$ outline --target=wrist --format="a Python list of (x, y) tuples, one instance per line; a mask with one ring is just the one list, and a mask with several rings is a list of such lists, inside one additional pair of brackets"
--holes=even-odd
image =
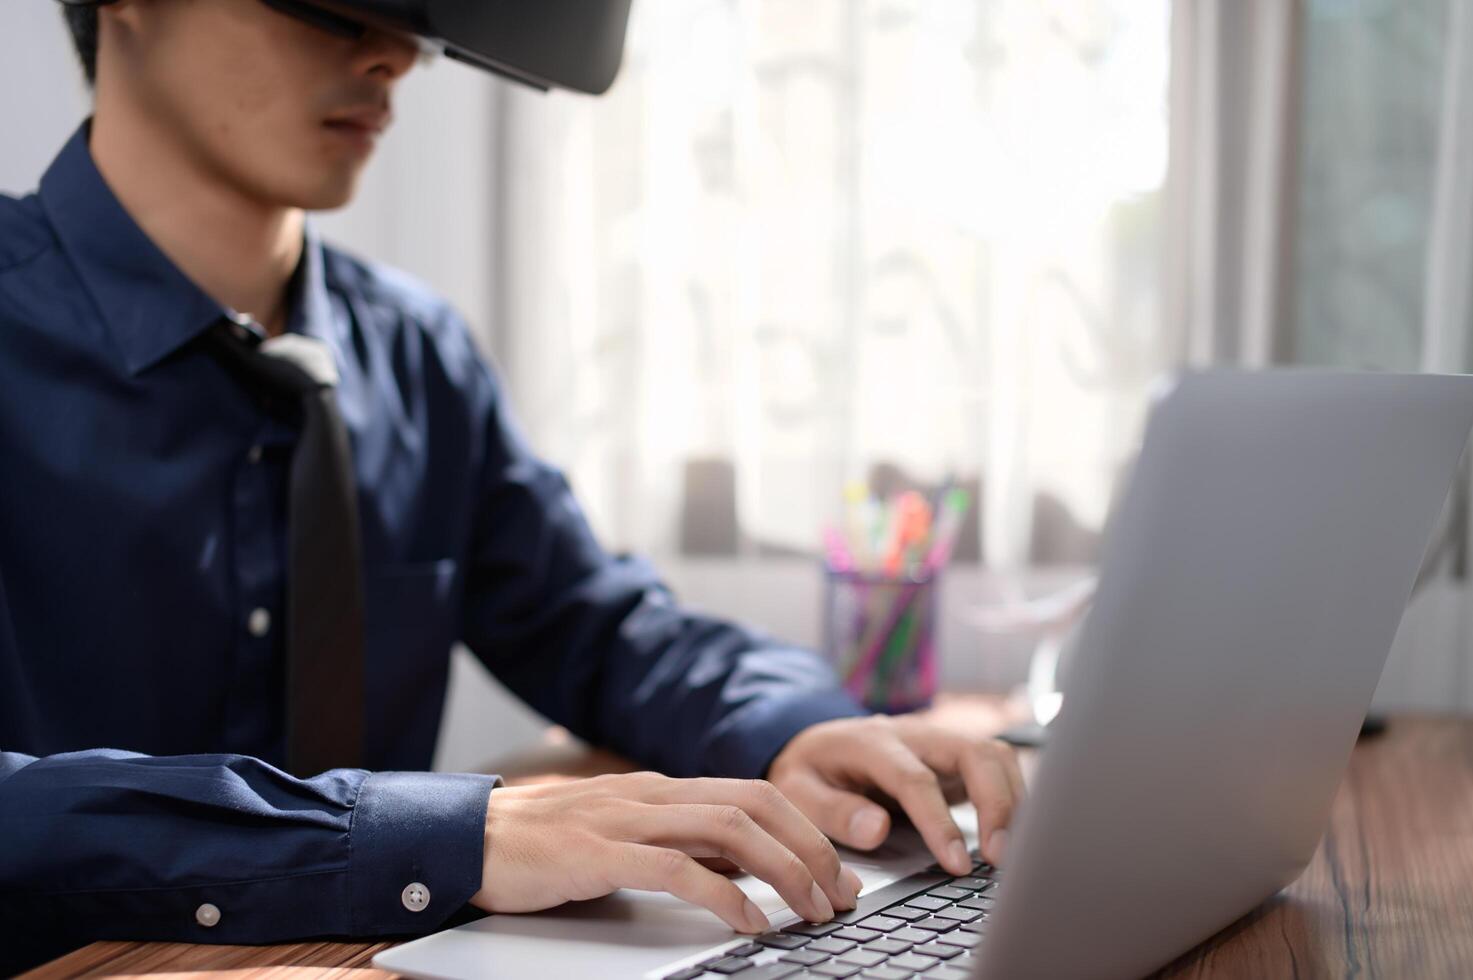
[(498, 796), (498, 790), (505, 793), (505, 788), (498, 782), (488, 794), (483, 816), (482, 833), (481, 874), (477, 891), (470, 899), (471, 903), (481, 908), (488, 908), (493, 844), (493, 813)]
[(707, 753), (707, 772), (712, 775), (741, 778), (760, 778), (769, 773), (773, 764), (795, 737), (816, 724), (836, 719), (865, 716), (868, 712), (843, 691), (838, 689), (821, 689), (754, 701), (720, 723), (712, 734)]

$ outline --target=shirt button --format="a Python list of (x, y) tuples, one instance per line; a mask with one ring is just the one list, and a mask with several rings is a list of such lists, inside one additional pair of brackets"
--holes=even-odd
[(216, 905), (209, 903), (202, 903), (195, 912), (195, 919), (199, 925), (208, 928), (215, 926), (220, 921), (221, 913)]
[(262, 607), (258, 607), (249, 614), (247, 625), (248, 630), (252, 636), (259, 638), (263, 637), (269, 632), (271, 625), (271, 616), (270, 611)]
[(262, 458), (263, 448), (259, 443), (250, 447), (247, 455), (248, 461), (252, 464), (258, 464)]
[(412, 912), (418, 912), (424, 910), (430, 902), (430, 891), (423, 883), (413, 882), (406, 886), (401, 894), (401, 899), (405, 908)]

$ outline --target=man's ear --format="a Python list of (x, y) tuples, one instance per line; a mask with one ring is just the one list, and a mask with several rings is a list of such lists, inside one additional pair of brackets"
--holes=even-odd
[(100, 64), (103, 57), (102, 52), (104, 48), (116, 53), (120, 47), (132, 47), (131, 39), (136, 38), (144, 27), (150, 8), (156, 5), (150, 0), (113, 0), (98, 7), (98, 59)]
[(137, 8), (141, 6), (140, 0), (113, 0), (96, 8), (99, 12), (99, 23), (112, 19), (136, 22)]

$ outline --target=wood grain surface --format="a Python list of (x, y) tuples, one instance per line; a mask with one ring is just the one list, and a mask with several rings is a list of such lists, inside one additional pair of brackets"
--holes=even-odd
[(1384, 735), (1362, 741), (1355, 750), (1332, 807), (1329, 827), (1311, 864), (1291, 886), (1246, 917), (1174, 962), (1160, 977), (1383, 978), (1387, 980), (1473, 977), (1473, 722), (1457, 719), (1397, 718)]
[[(1384, 978), (1473, 978), (1473, 721), (1449, 718), (1404, 717), (1393, 719), (1386, 733), (1357, 746), (1333, 806), (1329, 829), (1309, 868), (1292, 886), (1157, 974), (1158, 978)], [(312, 942), (266, 947), (243, 947), (111, 942), (94, 944), (31, 972), (27, 978), (169, 974), (172, 980), (192, 975), (236, 978), (388, 977), (368, 966), (373, 955), (390, 944)], [(515, 782), (582, 776), (629, 767), (617, 758), (556, 741), (505, 770)]]

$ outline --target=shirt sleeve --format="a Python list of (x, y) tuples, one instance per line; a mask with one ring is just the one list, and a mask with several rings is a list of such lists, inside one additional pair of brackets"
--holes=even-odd
[[(496, 777), (334, 770), (304, 781), (249, 757), (220, 755), (156, 757), (100, 748), (45, 757), (0, 752), (0, 937), (0, 975), (99, 939), (157, 940), (221, 943), (268, 943), (320, 936), (361, 937), (429, 932), (462, 908), (480, 886), (486, 803)], [(404, 893), (411, 883), (423, 890), (410, 901)]]
[[(0, 748), (0, 976), (7, 976), (97, 939), (264, 944), (319, 936), (358, 937), (429, 932), (462, 909), (481, 884), (487, 802), (498, 777), (338, 770), (301, 780), (255, 758), (236, 755), (151, 756), (105, 748), (39, 757)], [(19, 659), (4, 578), (0, 570), (0, 682), (15, 681)], [(0, 709), (34, 715), (16, 684), (0, 684)], [(420, 885), (416, 900), (406, 901), (405, 888)]]
[(812, 652), (781, 643), (754, 630), (682, 608), (646, 561), (606, 553), (595, 539), (562, 473), (535, 457), (522, 437), (491, 373), (482, 364), (477, 399), (484, 440), (479, 506), (467, 578), (463, 639), (501, 681), (540, 712), (584, 738), (672, 775), (762, 776), (783, 745), (799, 731), (819, 721), (865, 713), (841, 688), (826, 663)]

